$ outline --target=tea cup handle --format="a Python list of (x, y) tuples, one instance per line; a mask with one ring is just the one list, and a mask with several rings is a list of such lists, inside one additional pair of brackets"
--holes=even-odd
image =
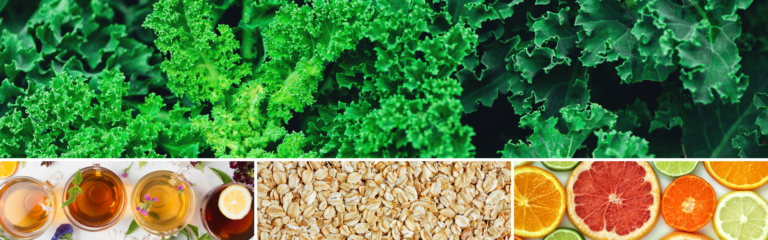
[(176, 174), (181, 175), (179, 176), (184, 176), (186, 174), (193, 168), (191, 164), (187, 164), (176, 172)]
[(63, 174), (59, 171), (57, 171), (47, 179), (46, 180), (46, 184), (47, 184), (51, 187), (55, 187), (58, 183), (63, 177)]

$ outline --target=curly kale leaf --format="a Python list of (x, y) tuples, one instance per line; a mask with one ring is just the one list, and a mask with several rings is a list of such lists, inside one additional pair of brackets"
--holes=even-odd
[(452, 25), (459, 23), (467, 23), (471, 28), (476, 29), (480, 28), (482, 22), (501, 19), (506, 16), (511, 15), (512, 7), (520, 2), (514, 1), (511, 3), (506, 3), (496, 0), (490, 4), (486, 4), (485, 1), (473, 0), (441, 0), (445, 2), (445, 7), (443, 7), (443, 11), (449, 15)]
[(760, 126), (761, 131), (760, 133), (764, 135), (768, 135), (768, 111), (765, 110), (768, 109), (768, 93), (757, 93), (754, 97), (753, 102), (754, 106), (759, 110), (763, 110), (760, 112), (756, 121), (756, 125)]
[[(81, 2), (66, 0), (48, 0), (40, 3), (24, 24), (3, 30), (0, 46), (0, 60), (6, 64), (0, 70), (0, 78), (9, 80), (17, 87), (31, 91), (37, 86), (49, 85), (56, 74), (66, 73), (70, 76), (90, 78), (112, 69), (117, 69), (123, 73), (131, 84), (127, 95), (146, 95), (150, 89), (163, 89), (166, 81), (160, 70), (159, 63), (161, 56), (156, 50), (147, 46), (144, 38), (139, 37), (134, 25), (115, 24), (119, 22), (114, 9), (122, 10), (119, 3), (100, 0)], [(144, 17), (126, 13), (122, 17), (130, 24)], [(0, 112), (10, 111), (9, 105), (1, 103)]]
[[(213, 107), (212, 120), (207, 116), (201, 116), (193, 119), (194, 129), (203, 133), (207, 142), (213, 149), (217, 157), (274, 157), (279, 156), (296, 158), (301, 157), (313, 157), (312, 153), (299, 152), (305, 145), (301, 133), (289, 133), (284, 127), (280, 118), (270, 118), (263, 109), (269, 96), (262, 86), (253, 82), (248, 82), (240, 87), (237, 93), (227, 99), (228, 105), (218, 105)], [(281, 141), (285, 144), (288, 137), (292, 139), (289, 153), (276, 152), (267, 150), (269, 145)]]
[(691, 91), (694, 95), (694, 101), (698, 103), (709, 104), (714, 98), (711, 90), (716, 90), (719, 94), (722, 101), (729, 99), (731, 103), (737, 103), (748, 86), (747, 79), (737, 73), (740, 68), (738, 50), (734, 39), (741, 35), (741, 25), (737, 22), (729, 21), (724, 25), (718, 26), (696, 25), (693, 35), (692, 41), (681, 44), (676, 49), (679, 53), (681, 65), (692, 70), (682, 72), (681, 79), (685, 88)]
[(641, 124), (650, 122), (652, 117), (646, 103), (638, 98), (633, 104), (627, 105), (626, 109), (621, 109), (615, 112), (617, 116), (617, 121), (616, 125), (614, 129), (621, 132), (626, 132), (631, 131), (641, 126)]
[(732, 145), (733, 139), (741, 134), (760, 130), (760, 118), (765, 113), (761, 111), (761, 98), (768, 89), (768, 81), (764, 81), (768, 75), (768, 61), (764, 54), (750, 55), (745, 62), (745, 73), (755, 82), (750, 84), (744, 93), (746, 97), (736, 104), (728, 101), (714, 101), (710, 104), (694, 103), (690, 96), (685, 96), (678, 91), (666, 92), (658, 99), (659, 107), (650, 126), (650, 131), (660, 128), (670, 129), (679, 125), (683, 130), (682, 143), (686, 157), (728, 157), (733, 158), (739, 156), (739, 150)]
[[(202, 145), (201, 138), (187, 132), (176, 132), (184, 129), (182, 116), (186, 110), (172, 110), (170, 119), (161, 109), (162, 101), (158, 96), (150, 96), (147, 103), (140, 106), (141, 113), (135, 119), (131, 115), (131, 110), (123, 111), (122, 106), (122, 98), (128, 87), (121, 73), (111, 69), (90, 80), (98, 82), (98, 88), (91, 89), (85, 79), (80, 77), (70, 77), (65, 73), (58, 75), (51, 81), (51, 85), (24, 98), (21, 109), (17, 109), (0, 119), (0, 135), (3, 140), (0, 146), (0, 156), (13, 157), (164, 157), (156, 152), (161, 149), (175, 157), (196, 157), (198, 150)], [(174, 145), (185, 146), (186, 150), (176, 151), (166, 146)], [(164, 146), (157, 146), (162, 139)]]
[[(508, 98), (513, 107), (516, 114), (521, 115), (529, 114), (532, 110), (541, 110), (541, 114), (545, 119), (551, 117), (560, 117), (560, 109), (569, 106), (577, 106), (586, 107), (590, 99), (590, 93), (587, 87), (588, 75), (585, 68), (579, 63), (575, 63), (571, 66), (563, 65), (559, 65), (544, 75), (538, 75), (530, 82), (523, 82), (521, 87), (523, 91)], [(517, 69), (529, 69), (533, 67), (528, 65), (518, 57), (518, 61), (515, 65)], [(546, 102), (538, 109), (532, 109), (535, 103)], [(524, 50), (520, 52), (524, 55)]]
[(154, 5), (154, 12), (148, 16), (143, 26), (154, 30), (157, 35), (155, 43), (159, 50), (170, 55), (168, 59), (162, 63), (162, 68), (169, 77), (168, 87), (176, 94), (186, 96), (195, 101), (217, 101), (223, 98), (232, 85), (239, 84), (243, 78), (251, 73), (249, 63), (241, 63), (241, 56), (235, 52), (239, 47), (239, 42), (235, 39), (231, 29), (225, 25), (219, 25), (216, 30), (220, 33), (215, 33), (212, 19), (208, 17), (212, 10), (210, 5), (204, 1), (186, 0), (161, 0)]
[(758, 142), (758, 137), (759, 135), (757, 131), (751, 131), (753, 132), (739, 134), (734, 138), (732, 139), (732, 143), (733, 147), (739, 150), (739, 156), (743, 158), (764, 158), (768, 157), (768, 145)]
[[(293, 112), (303, 112), (305, 107), (313, 105), (318, 89), (318, 84), (326, 80), (323, 74), (327, 62), (334, 62), (346, 50), (354, 49), (366, 29), (372, 14), (366, 1), (332, 0), (330, 1), (317, 1), (310, 5), (300, 6), (294, 3), (285, 4), (271, 17), (265, 16), (267, 22), (260, 22), (247, 23), (258, 27), (266, 41), (264, 45), (269, 59), (257, 69), (252, 80), (235, 89), (234, 94), (225, 97), (223, 103), (214, 106), (211, 119), (205, 116), (195, 119), (197, 129), (203, 133), (218, 157), (313, 157), (316, 153), (312, 151), (303, 133), (289, 133), (284, 126), (293, 116)], [(245, 9), (251, 14), (256, 14), (254, 9)], [(270, 6), (251, 5), (257, 8)]]
[(520, 126), (524, 128), (528, 128), (534, 131), (533, 135), (529, 136), (527, 142), (512, 143), (512, 141), (506, 144), (501, 157), (544, 158), (568, 158), (573, 157), (577, 150), (586, 147), (582, 144), (586, 138), (595, 131), (604, 127), (612, 128), (615, 124), (617, 119), (616, 115), (596, 104), (591, 104), (588, 109), (582, 109), (578, 106), (569, 106), (561, 109), (562, 118), (568, 130), (566, 134), (561, 133), (556, 127), (559, 119), (556, 117), (551, 117), (545, 120), (539, 111), (521, 117)]
[(738, 102), (748, 86), (747, 80), (739, 73), (741, 56), (740, 58), (735, 40), (741, 36), (741, 23), (735, 11), (739, 9), (745, 9), (751, 4), (752, 0), (707, 1), (706, 6), (699, 6), (703, 1), (688, 0), (680, 2), (665, 0), (654, 0), (647, 4), (647, 12), (632, 33), (644, 40), (640, 48), (641, 54), (657, 60), (665, 64), (669, 63), (673, 41), (681, 43), (674, 48), (680, 59), (679, 64), (684, 68), (680, 77), (685, 89), (690, 90), (696, 103), (709, 104), (715, 98), (711, 90), (714, 90), (719, 94), (722, 101)]
[(314, 95), (318, 89), (318, 85), (323, 79), (324, 62), (334, 62), (343, 51), (353, 49), (361, 38), (363, 33), (367, 31), (367, 24), (372, 14), (367, 3), (363, 1), (333, 0), (335, 1), (316, 1), (312, 7), (306, 5), (300, 7), (294, 3), (290, 3), (282, 7), (277, 13), (269, 28), (264, 31), (264, 38), (270, 40), (264, 44), (268, 54), (272, 61), (267, 62), (258, 74), (256, 81), (262, 83), (271, 95), (269, 103), (270, 115), (284, 118), (286, 122), (290, 117), (289, 110), (301, 112), (305, 106), (312, 104), (315, 100)]
[(630, 132), (617, 132), (615, 129), (609, 132), (605, 132), (601, 129), (594, 133), (598, 138), (597, 147), (593, 152), (593, 156), (596, 158), (654, 158), (653, 154), (648, 155), (648, 141), (645, 140), (636, 136), (632, 136)]
[(543, 47), (541, 45), (550, 41), (555, 41), (557, 45), (555, 49), (556, 57), (565, 60), (569, 66), (571, 59), (566, 56), (576, 48), (578, 37), (578, 29), (572, 25), (569, 20), (568, 12), (571, 8), (567, 7), (560, 9), (558, 13), (547, 12), (546, 16), (534, 22), (531, 29), (535, 34), (534, 41), (537, 47)]
[(36, 50), (34, 46), (23, 46), (23, 43), (18, 35), (11, 33), (6, 30), (3, 30), (2, 35), (2, 42), (0, 42), (0, 58), (4, 64), (0, 70), (0, 76), (4, 75), (8, 78), (12, 80), (21, 72), (29, 72), (33, 70), (38, 63), (43, 60), (40, 54)]
[[(706, 105), (690, 102), (685, 97), (678, 95), (665, 95), (660, 98), (660, 105), (651, 124), (651, 131), (658, 128), (664, 128), (669, 129), (675, 126), (681, 126), (683, 131), (682, 143), (687, 157), (738, 157), (738, 152), (731, 144), (731, 140), (737, 136), (740, 132), (757, 130), (755, 123), (759, 113), (750, 101), (742, 101), (736, 104), (725, 102), (716, 102)], [(768, 84), (764, 81), (758, 85), (751, 85), (746, 93), (751, 94), (768, 90)]]
[(538, 72), (543, 70), (545, 74), (548, 74), (550, 70), (561, 62), (555, 59), (555, 50), (544, 47), (542, 48), (535, 48), (530, 52), (525, 49), (517, 53), (515, 59), (516, 62), (515, 67), (515, 71), (520, 71), (522, 76), (530, 83), (531, 83)]
[[(379, 2), (375, 9), (378, 14), (371, 20), (371, 29), (364, 34), (366, 40), (353, 51), (346, 53), (339, 61), (340, 72), (335, 75), (339, 85), (361, 94), (343, 97), (319, 108), (320, 117), (309, 125), (312, 142), (323, 156), (348, 157), (469, 157), (474, 155), (474, 146), (469, 142), (474, 133), (471, 128), (459, 122), (463, 108), (457, 96), (461, 93), (461, 86), (452, 76), (477, 44), (477, 38), (469, 28), (457, 25), (443, 31), (432, 31), (426, 27), (431, 19), (429, 6), (423, 1), (393, 1), (389, 2)], [(427, 32), (431, 35), (422, 38)]]
[(461, 96), (461, 100), (465, 113), (470, 113), (475, 112), (478, 108), (478, 102), (485, 106), (490, 107), (497, 97), (499, 93), (504, 94), (511, 91), (516, 94), (521, 94), (522, 77), (513, 71), (512, 60), (515, 51), (515, 47), (520, 41), (519, 37), (515, 37), (507, 40), (499, 40), (486, 47), (486, 52), (483, 56), (481, 61), (484, 67), (480, 77), (476, 76), (472, 69), (466, 68), (459, 71), (456, 74), (462, 85), (463, 90)]
[(263, 36), (263, 31), (268, 28), (270, 23), (274, 20), (276, 14), (282, 6), (289, 2), (286, 0), (243, 0), (243, 16), (239, 24), (235, 29), (236, 35), (240, 30), (241, 40), (241, 47), (240, 51), (244, 62), (251, 63), (253, 73), (263, 64), (266, 59), (266, 55), (264, 47), (265, 43)]
[(641, 4), (629, 7), (618, 0), (578, 0), (581, 7), (573, 25), (584, 27), (578, 34), (579, 41), (577, 46), (583, 49), (580, 59), (585, 66), (593, 67), (606, 61), (610, 62), (625, 59), (624, 63), (616, 68), (623, 82), (632, 83), (646, 80), (655, 81), (664, 81), (675, 68), (666, 65), (662, 62), (657, 62), (657, 58), (643, 57), (638, 48), (639, 41), (632, 31), (639, 18), (638, 10), (643, 8)]
[[(459, 103), (452, 99), (441, 99), (430, 97), (423, 99), (407, 100), (402, 96), (383, 99), (381, 108), (372, 111), (361, 119), (359, 124), (353, 125), (347, 128), (346, 134), (359, 141), (355, 144), (356, 153), (360, 156), (401, 157), (471, 157), (470, 153), (473, 148), (469, 141), (473, 133), (471, 128), (461, 125), (458, 113), (462, 111)], [(416, 151), (408, 151), (407, 144)]]

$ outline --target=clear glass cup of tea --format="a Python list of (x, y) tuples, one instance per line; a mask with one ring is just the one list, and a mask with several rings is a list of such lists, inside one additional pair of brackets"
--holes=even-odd
[[(101, 166), (97, 163), (92, 166), (80, 169), (82, 177), (82, 181), (79, 185), (83, 193), (78, 195), (73, 203), (64, 208), (64, 213), (73, 225), (83, 230), (94, 232), (105, 230), (117, 224), (123, 215), (127, 200), (125, 188), (120, 178), (115, 173), (108, 169)], [(65, 184), (66, 187), (62, 195), (62, 202), (65, 202), (69, 197), (67, 190), (74, 186), (73, 182), (75, 175), (74, 173)]]
[(223, 214), (219, 207), (219, 200), (222, 193), (227, 187), (234, 185), (239, 185), (247, 188), (251, 195), (251, 199), (253, 199), (253, 187), (245, 184), (233, 182), (233, 183), (224, 184), (211, 190), (204, 195), (200, 212), (203, 225), (213, 240), (245, 240), (254, 239), (255, 230), (254, 223), (254, 205), (253, 201), (250, 202), (251, 206), (249, 213), (241, 219), (236, 220), (230, 219)]
[(54, 219), (56, 211), (59, 205), (55, 197), (54, 188), (63, 177), (62, 173), (57, 171), (53, 174), (44, 182), (38, 180), (30, 177), (22, 176), (12, 177), (8, 179), (0, 185), (0, 236), (12, 240), (18, 240), (35, 239), (44, 233), (48, 228)]
[(186, 172), (193, 168), (189, 164), (176, 172), (162, 170), (153, 172), (146, 175), (139, 180), (133, 190), (129, 200), (134, 218), (139, 226), (146, 231), (151, 234), (164, 237), (173, 235), (186, 228), (191, 221), (194, 213), (195, 205), (195, 197), (188, 180), (182, 175)]

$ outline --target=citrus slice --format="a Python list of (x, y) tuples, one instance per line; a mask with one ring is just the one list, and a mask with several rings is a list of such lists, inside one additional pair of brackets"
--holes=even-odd
[(532, 165), (533, 161), (514, 161), (514, 167), (523, 166), (528, 166)]
[(18, 164), (18, 161), (1, 161), (0, 164), (0, 179), (4, 179), (9, 177), (13, 175), (16, 172)]
[(583, 235), (574, 229), (570, 228), (558, 228), (553, 232), (545, 237), (543, 240), (584, 240), (584, 239)]
[(647, 162), (596, 161), (598, 162), (583, 162), (576, 167), (571, 174), (566, 184), (567, 204), (567, 215), (572, 224), (586, 237), (597, 240), (634, 240), (641, 239), (653, 229), (659, 219), (661, 188), (652, 166)]
[(704, 165), (708, 173), (718, 182), (724, 186), (736, 190), (753, 190), (765, 184), (768, 180), (768, 162), (756, 162), (738, 161), (734, 162), (718, 161), (705, 161)]
[(713, 240), (713, 239), (705, 235), (699, 233), (695, 233), (681, 232), (677, 231), (679, 232), (673, 232), (666, 235), (659, 240)]
[(692, 173), (698, 165), (698, 161), (653, 161), (652, 163), (656, 169), (661, 173), (667, 176), (672, 177), (678, 177)]
[(543, 161), (542, 164), (549, 169), (553, 171), (563, 172), (572, 170), (573, 169), (581, 162), (579, 161)]
[(673, 228), (684, 231), (693, 232), (703, 227), (708, 224), (714, 213), (717, 203), (717, 196), (712, 186), (700, 177), (693, 175), (686, 175), (676, 179), (668, 185), (663, 194), (661, 203), (662, 209), (662, 215), (666, 223)]
[(219, 208), (223, 215), (230, 219), (234, 220), (238, 220), (244, 218), (249, 212), (251, 208), (252, 202), (252, 197), (248, 189), (240, 185), (232, 185), (223, 190), (220, 196), (218, 204)]
[(714, 229), (718, 237), (722, 240), (737, 240), (768, 239), (768, 204), (764, 199), (754, 192), (750, 191), (734, 191), (723, 196), (719, 202), (713, 220)]
[(563, 187), (559, 180), (551, 173), (538, 167), (528, 166), (514, 167), (514, 235), (529, 238), (536, 238), (543, 237), (552, 232), (556, 229), (564, 215), (566, 207), (565, 194)]

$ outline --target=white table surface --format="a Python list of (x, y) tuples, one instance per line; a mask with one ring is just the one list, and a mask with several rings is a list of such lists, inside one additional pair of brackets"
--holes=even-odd
[[(724, 195), (734, 190), (732, 190), (723, 186), (712, 178), (708, 173), (701, 162), (700, 162), (692, 174), (700, 177), (707, 181), (712, 186), (716, 193), (718, 200)], [(642, 239), (655, 240), (677, 230), (667, 225), (662, 216), (659, 216), (659, 219), (654, 229), (645, 237)], [(565, 185), (571, 172), (557, 172), (551, 171), (542, 165), (542, 163), (537, 161), (532, 165), (546, 170), (554, 174), (565, 187)], [(707, 225), (697, 231), (697, 232), (708, 236), (714, 239), (718, 239), (713, 228), (711, 220)], [(674, 178), (666, 176), (656, 171), (656, 174), (661, 186), (662, 193), (666, 188), (674, 179)], [(768, 197), (768, 183), (755, 190), (754, 191), (764, 198)], [(559, 227), (566, 227), (575, 228), (570, 222), (566, 215), (561, 222)], [(543, 238), (532, 238), (531, 239), (539, 240)]]
[[(43, 240), (48, 240), (52, 238), (58, 226), (65, 223), (70, 223), (60, 206), (62, 194), (65, 190), (64, 184), (78, 169), (90, 166), (96, 162), (100, 162), (101, 166), (109, 169), (118, 175), (122, 174), (124, 169), (129, 165), (131, 161), (119, 161), (103, 160), (99, 161), (57, 161), (48, 167), (40, 166), (42, 161), (27, 161), (24, 168), (20, 167), (13, 176), (29, 176), (44, 181), (55, 172), (59, 171), (63, 174), (63, 178), (54, 188), (56, 197), (59, 201), (54, 221), (42, 236), (36, 239)], [(197, 169), (192, 169), (184, 176), (197, 186), (192, 187), (195, 197), (195, 208), (193, 218), (190, 224), (198, 227), (198, 235), (207, 233), (200, 220), (200, 207), (203, 196), (210, 190), (222, 184), (221, 180), (207, 167), (213, 167), (226, 173), (231, 177), (235, 169), (229, 169), (229, 161), (206, 161), (207, 165), (203, 173)], [(139, 240), (150, 235), (140, 227), (125, 238), (114, 238), (109, 235), (124, 236), (133, 218), (133, 214), (128, 204), (122, 218), (116, 225), (107, 230), (99, 232), (88, 232), (74, 227), (73, 240), (91, 239), (108, 240)], [(126, 195), (130, 196), (136, 183), (145, 175), (154, 171), (161, 170), (178, 171), (182, 165), (189, 162), (181, 160), (179, 161), (150, 161), (140, 169), (137, 161), (132, 165), (127, 178), (120, 177), (126, 189)], [(176, 239), (186, 239), (183, 235), (179, 234)]]

